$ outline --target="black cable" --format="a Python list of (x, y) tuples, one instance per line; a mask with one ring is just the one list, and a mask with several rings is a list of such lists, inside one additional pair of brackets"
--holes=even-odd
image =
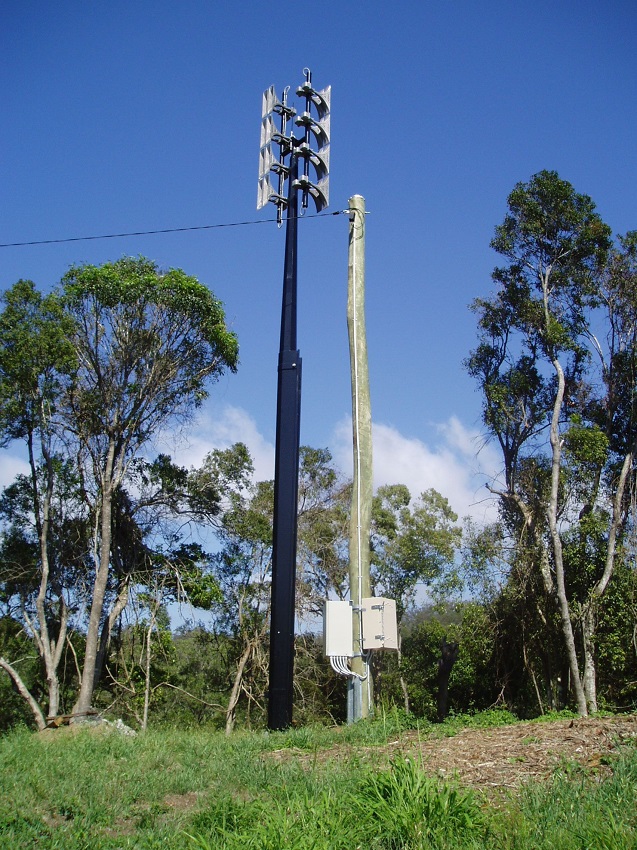
[[(262, 219), (256, 220), (187, 227), (173, 228), (99, 235), (63, 238), (59, 239), (39, 240), (9, 243), (0, 243), (0, 248), (33, 246), (105, 239), (173, 233), (205, 230), (229, 227), (236, 227), (276, 222), (278, 219)], [(334, 212), (299, 216), (299, 218), (312, 218), (343, 214), (348, 211), (339, 210)]]

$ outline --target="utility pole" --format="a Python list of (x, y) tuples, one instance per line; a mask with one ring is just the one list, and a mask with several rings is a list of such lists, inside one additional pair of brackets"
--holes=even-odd
[(349, 341), (351, 374), (354, 472), (351, 511), (349, 556), (350, 596), (353, 608), (353, 645), (354, 655), (351, 661), (352, 676), (348, 679), (348, 722), (368, 717), (372, 701), (370, 669), (363, 647), (362, 633), (362, 600), (370, 596), (370, 534), (373, 487), (372, 460), (372, 429), (365, 319), (365, 200), (361, 195), (355, 195), (349, 199), (349, 237), (347, 318)]
[(370, 536), (373, 490), (373, 473), (372, 430), (365, 320), (365, 199), (357, 194), (349, 199), (349, 239), (347, 316), (351, 372), (353, 442), (353, 480), (349, 548), (349, 567), (350, 601), (324, 599), (324, 650), (334, 671), (348, 678), (347, 697), (347, 720), (353, 722), (368, 716), (373, 710), (373, 698), (371, 667), (369, 660), (372, 651), (398, 650), (398, 637), (395, 600), (371, 596), (370, 567)]
[[(328, 188), (331, 86), (319, 92), (312, 87), (311, 72), (306, 67), (304, 82), (295, 93), (306, 101), (301, 114), (287, 104), (288, 86), (279, 101), (272, 85), (263, 95), (259, 181), (257, 210), (269, 202), (277, 206), (277, 221), (281, 226), (283, 210), (286, 210), (286, 238), (277, 395), (271, 612), (268, 723), (269, 729), (278, 730), (288, 728), (292, 721), (298, 485), (301, 387), (301, 359), (297, 344), (297, 242), (299, 209), (298, 196), (301, 192), (301, 210), (306, 210), (311, 195), (318, 213), (328, 205)], [(299, 137), (288, 131), (288, 124), (295, 115), (294, 124), (302, 130)], [(271, 182), (270, 172), (279, 177), (276, 191)], [(310, 164), (316, 173), (316, 182), (310, 181)], [(278, 146), (278, 157), (272, 150), (273, 144)], [(278, 130), (273, 116), (280, 118)]]
[(301, 388), (301, 356), (296, 347), (297, 265), (297, 233), (298, 229), (297, 192), (294, 186), (298, 161), (294, 157), (290, 172), (286, 228), (285, 265), (283, 292), (280, 346), (278, 368), (273, 537), (273, 570), (271, 594), (271, 613), (268, 724), (270, 729), (282, 729), (290, 726), (292, 715), (292, 686), (293, 680), (297, 523)]

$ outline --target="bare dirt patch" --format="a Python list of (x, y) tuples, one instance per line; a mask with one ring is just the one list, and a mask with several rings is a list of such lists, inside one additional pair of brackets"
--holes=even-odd
[[(355, 757), (379, 767), (385, 766), (391, 757), (399, 754), (418, 759), (426, 772), (443, 778), (454, 779), (490, 794), (518, 788), (530, 779), (541, 780), (548, 778), (562, 765), (574, 764), (602, 776), (610, 772), (613, 756), (625, 745), (637, 742), (637, 715), (625, 715), (608, 718), (586, 718), (541, 722), (526, 722), (492, 728), (467, 728), (450, 737), (426, 736), (416, 731), (406, 731), (397, 739), (379, 747), (334, 747), (321, 753), (305, 754), (300, 760), (312, 762)], [(273, 754), (280, 759), (292, 757), (292, 752), (288, 750)]]
[(173, 794), (167, 795), (164, 799), (164, 805), (169, 809), (173, 811), (187, 812), (195, 808), (198, 804), (201, 793), (192, 791), (181, 794)]
[(455, 736), (434, 741), (421, 741), (411, 732), (406, 734), (401, 746), (403, 752), (418, 756), (426, 770), (444, 777), (455, 777), (465, 784), (483, 789), (515, 789), (530, 779), (547, 779), (561, 765), (576, 763), (582, 767), (602, 773), (609, 772), (612, 756), (621, 747), (637, 737), (637, 716), (626, 716), (606, 719), (585, 718), (569, 721), (523, 723), (489, 729), (465, 729)]

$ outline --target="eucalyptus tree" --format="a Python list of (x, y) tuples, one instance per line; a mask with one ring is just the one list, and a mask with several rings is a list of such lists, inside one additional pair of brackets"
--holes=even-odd
[(503, 460), (503, 482), (491, 484), (491, 491), (499, 498), (504, 522), (531, 555), (546, 597), (558, 612), (571, 683), (580, 715), (597, 709), (595, 662), (595, 625), (600, 603), (611, 581), (622, 533), (628, 518), (627, 497), (634, 474), (635, 420), (637, 297), (634, 233), (613, 245), (609, 227), (601, 220), (591, 199), (548, 170), (515, 187), (508, 199), (508, 211), (491, 244), (508, 263), (493, 270), (496, 294), (473, 304), (478, 317), (479, 343), (467, 362), (469, 371), (476, 379), (483, 394), (483, 417), (488, 433), (499, 443)]
[(455, 556), (460, 545), (462, 533), (455, 514), (446, 498), (433, 489), (426, 490), (413, 502), (408, 488), (401, 484), (380, 486), (373, 501), (371, 547), (371, 581), (375, 594), (381, 593), (395, 600), (399, 623), (413, 601), (419, 584), (431, 586), (444, 578), (448, 570), (453, 567)]
[(217, 608), (217, 629), (231, 639), (234, 661), (230, 674), (231, 684), (226, 711), (226, 735), (234, 729), (237, 707), (242, 695), (246, 696), (249, 710), (255, 705), (261, 705), (265, 695), (266, 671), (266, 652), (269, 623), (272, 555), (272, 527), (274, 496), (273, 481), (263, 481), (254, 484), (250, 491), (224, 515), (222, 532), (220, 536), (223, 546), (218, 554), (216, 575), (222, 592), (222, 598)]
[[(0, 579), (7, 597), (19, 601), (19, 619), (38, 650), (47, 683), (47, 714), (52, 717), (58, 713), (60, 696), (58, 671), (65, 644), (70, 611), (69, 588), (63, 579), (64, 563), (54, 557), (52, 539), (56, 529), (52, 524), (56, 498), (64, 488), (68, 491), (71, 470), (61, 462), (65, 448), (56, 427), (60, 403), (76, 367), (75, 351), (68, 338), (71, 324), (57, 295), (42, 296), (31, 281), (21, 280), (3, 295), (4, 308), (0, 318), (0, 447), (17, 440), (25, 444), (29, 468), (29, 476), (23, 476), (3, 501), (4, 518), (10, 523), (3, 540)], [(2, 656), (0, 664), (29, 705), (37, 726), (42, 729), (46, 722), (43, 710), (21, 678), (18, 666)], [(59, 533), (61, 502), (57, 499), (57, 527)]]
[[(130, 625), (125, 631), (124, 640), (120, 639), (106, 685), (114, 692), (116, 702), (120, 701), (136, 716), (142, 730), (147, 729), (151, 704), (160, 689), (174, 686), (166, 669), (160, 668), (161, 681), (157, 679), (156, 658), (169, 659), (174, 647), (168, 605), (186, 606), (209, 611), (220, 598), (220, 589), (212, 571), (211, 557), (199, 543), (187, 543), (169, 538), (162, 547), (148, 552), (144, 564), (140, 566), (134, 575), (127, 620)], [(183, 695), (190, 697), (189, 693), (182, 688)]]
[[(229, 491), (230, 498), (216, 521), (216, 532), (220, 546), (216, 559), (215, 575), (222, 592), (222, 599), (214, 608), (217, 633), (229, 639), (233, 652), (226, 717), (226, 733), (234, 728), (238, 704), (244, 696), (249, 710), (263, 706), (267, 676), (267, 647), (270, 616), (272, 569), (272, 531), (274, 496), (273, 481), (256, 481)], [(329, 450), (303, 446), (300, 450), (296, 613), (300, 619), (305, 615), (316, 616), (324, 598), (333, 593), (344, 595), (348, 567), (346, 547), (348, 531), (348, 485), (334, 467)], [(197, 484), (205, 491), (210, 486), (214, 489), (220, 470), (226, 475), (231, 471), (244, 482), (243, 475), (253, 469), (245, 446), (238, 444), (228, 450), (212, 452), (200, 470), (193, 472), (193, 505)]]
[[(81, 682), (72, 715), (82, 715), (89, 711), (105, 643), (114, 618), (126, 603), (134, 563), (122, 562), (136, 554), (126, 543), (126, 529), (136, 534), (128, 487), (136, 461), (151, 449), (153, 438), (168, 427), (186, 421), (207, 396), (209, 384), (228, 370), (236, 370), (238, 350), (236, 336), (227, 329), (221, 303), (196, 279), (179, 270), (161, 271), (149, 260), (125, 258), (114, 263), (73, 267), (63, 279), (58, 293), (43, 298), (32, 283), (21, 281), (4, 297), (6, 307), (0, 319), (0, 436), (4, 443), (17, 439), (25, 440), (30, 467), (30, 496), (34, 527), (27, 535), (25, 523), (12, 529), (14, 543), (18, 530), (31, 548), (32, 589), (22, 597), (34, 599), (31, 613), (27, 604), (22, 604), (22, 618), (38, 648), (49, 684), (49, 715), (58, 713), (59, 702), (55, 675), (66, 639), (71, 597), (77, 601), (77, 587), (86, 587), (86, 597), (76, 606), (78, 619), (85, 610), (85, 650), (79, 675)], [(82, 543), (83, 570), (81, 582), (68, 579), (69, 562), (64, 547), (58, 547), (54, 571), (51, 546), (52, 524), (51, 507), (63, 487), (62, 469), (68, 482), (71, 467), (85, 525)], [(21, 689), (19, 671), (4, 657), (1, 666)], [(45, 723), (43, 712), (24, 690), (38, 727)], [(64, 526), (58, 514), (56, 531), (58, 542)], [(136, 546), (144, 562), (144, 545)], [(26, 482), (18, 483), (24, 495)]]
[(161, 429), (186, 419), (207, 396), (207, 384), (222, 375), (226, 369), (236, 370), (238, 349), (235, 335), (227, 329), (222, 305), (201, 282), (179, 270), (160, 271), (154, 263), (143, 258), (126, 258), (99, 266), (88, 265), (71, 268), (61, 283), (66, 312), (73, 322), (70, 338), (78, 363), (65, 401), (65, 428), (72, 434), (87, 465), (87, 489), (92, 495), (95, 524), (94, 573), (81, 684), (73, 714), (80, 714), (90, 709), (95, 681), (100, 629), (111, 568), (113, 502), (118, 488), (122, 486), (130, 463), (146, 448)]
[[(426, 490), (415, 501), (405, 484), (380, 486), (372, 502), (371, 561), (371, 585), (374, 595), (383, 595), (395, 600), (399, 627), (406, 612), (415, 600), (418, 587), (434, 585), (446, 581), (452, 572), (456, 554), (460, 545), (462, 533), (457, 523), (457, 517), (446, 498), (433, 489)], [(406, 710), (410, 711), (410, 701), (407, 684), (402, 674), (402, 650), (399, 642), (398, 662), (400, 686), (402, 690)]]
[(331, 452), (327, 449), (316, 449), (302, 445), (300, 452), (298, 523), (297, 579), (297, 608), (301, 616), (307, 614), (311, 618), (322, 614), (324, 600), (335, 596), (340, 599), (345, 599), (349, 583), (348, 566), (348, 544), (351, 492), (351, 483), (335, 468)]

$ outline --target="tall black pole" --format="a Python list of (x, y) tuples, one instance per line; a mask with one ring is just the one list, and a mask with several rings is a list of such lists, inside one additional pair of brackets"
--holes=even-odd
[(288, 183), (285, 257), (278, 378), (275, 464), (272, 589), (271, 596), (270, 668), (268, 711), (268, 727), (273, 730), (281, 730), (290, 726), (292, 720), (296, 560), (301, 383), (301, 358), (297, 346), (297, 242), (298, 210), (296, 181), (298, 176), (298, 158), (292, 150)]

